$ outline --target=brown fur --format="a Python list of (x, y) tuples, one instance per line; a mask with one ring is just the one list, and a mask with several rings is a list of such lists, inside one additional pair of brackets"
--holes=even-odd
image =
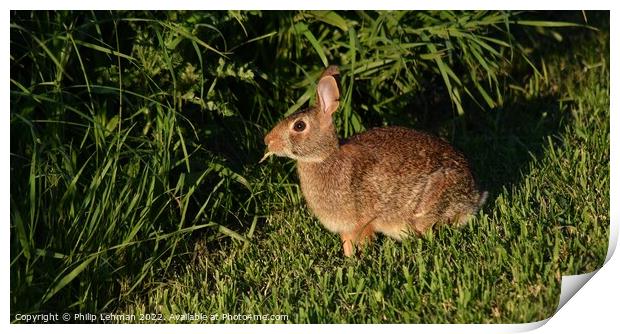
[[(294, 114), (281, 121), (266, 135), (265, 140), (269, 151), (277, 155), (296, 159), (302, 192), (310, 209), (328, 230), (341, 235), (345, 256), (353, 255), (355, 245), (372, 239), (376, 231), (399, 240), (411, 233), (422, 234), (437, 223), (462, 224), (481, 205), (485, 195), (480, 193), (477, 189), (467, 161), (463, 155), (446, 142), (429, 134), (401, 127), (375, 128), (351, 137), (340, 145), (331, 118), (338, 106), (339, 91), (334, 77), (339, 71), (332, 65), (321, 77), (317, 90), (317, 106)], [(297, 132), (293, 127), (300, 120), (306, 124), (304, 131)]]

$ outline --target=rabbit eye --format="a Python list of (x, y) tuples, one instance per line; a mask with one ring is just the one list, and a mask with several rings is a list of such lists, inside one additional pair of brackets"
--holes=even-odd
[(299, 120), (295, 122), (293, 128), (296, 132), (302, 132), (306, 127), (306, 125), (304, 121)]

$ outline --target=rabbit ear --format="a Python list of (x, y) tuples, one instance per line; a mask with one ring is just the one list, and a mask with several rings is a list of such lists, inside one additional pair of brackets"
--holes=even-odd
[(331, 122), (331, 116), (337, 109), (339, 105), (339, 97), (340, 99), (339, 91), (337, 83), (335, 79), (332, 75), (322, 76), (317, 86), (317, 101), (320, 112), (322, 112), (322, 116), (328, 117)]

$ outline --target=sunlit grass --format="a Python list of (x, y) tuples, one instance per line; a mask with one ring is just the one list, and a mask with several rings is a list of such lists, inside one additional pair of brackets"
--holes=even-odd
[[(214, 253), (200, 247), (190, 261), (179, 264), (179, 274), (146, 291), (141, 300), (127, 303), (119, 312), (137, 314), (152, 312), (168, 315), (185, 313), (226, 314), (288, 315), (287, 323), (502, 323), (538, 321), (551, 316), (557, 307), (562, 275), (590, 272), (600, 266), (606, 255), (609, 217), (609, 79), (605, 70), (595, 70), (574, 76), (578, 83), (569, 97), (573, 106), (561, 110), (568, 117), (558, 133), (544, 137), (540, 155), (536, 156), (520, 171), (522, 178), (518, 184), (504, 187), (493, 197), (475, 219), (462, 229), (442, 228), (423, 238), (412, 239), (399, 243), (387, 238), (381, 238), (355, 258), (343, 258), (339, 238), (325, 230), (300, 203), (296, 187), (278, 190), (278, 195), (290, 194), (288, 198), (274, 197), (265, 201), (272, 211), (257, 229), (254, 241), (250, 245), (236, 242)], [(224, 320), (220, 318), (213, 323), (281, 322), (275, 321)], [(493, 170), (483, 169), (480, 173), (482, 178)]]

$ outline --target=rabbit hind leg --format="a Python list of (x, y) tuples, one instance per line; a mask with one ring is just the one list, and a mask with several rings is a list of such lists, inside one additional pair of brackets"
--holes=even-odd
[(421, 235), (425, 233), (429, 230), (438, 222), (439, 218), (434, 215), (425, 215), (423, 216), (418, 216), (414, 218), (411, 226), (414, 233)]
[(481, 197), (480, 195), (474, 196), (475, 192), (472, 179), (458, 170), (450, 169), (443, 169), (430, 175), (421, 195), (421, 199), (417, 205), (414, 216), (415, 224), (417, 230), (424, 230), (437, 223), (446, 223), (450, 225), (462, 226), (470, 219), (476, 208)]
[(352, 230), (345, 232), (341, 232), (340, 236), (342, 241), (344, 255), (348, 257), (352, 256), (354, 253), (356, 245), (362, 245), (366, 244), (374, 239), (375, 232), (372, 224), (368, 223), (364, 223), (362, 224), (358, 224), (357, 227)]

